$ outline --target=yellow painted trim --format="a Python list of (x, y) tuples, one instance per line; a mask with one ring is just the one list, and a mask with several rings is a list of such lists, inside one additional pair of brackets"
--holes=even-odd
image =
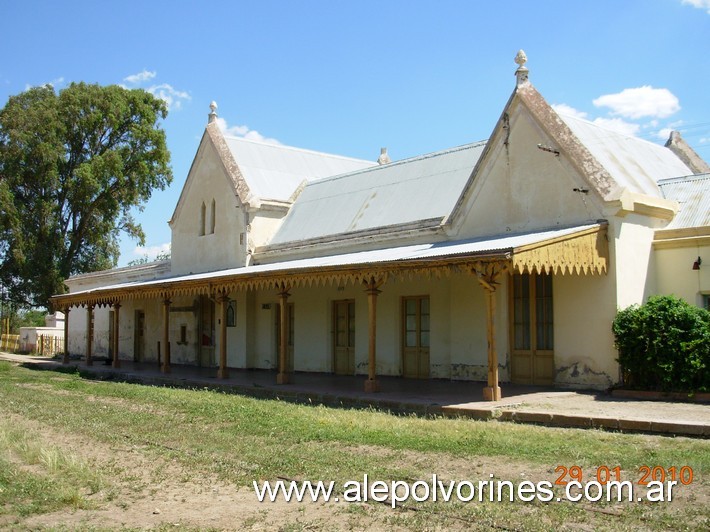
[(661, 240), (655, 240), (653, 243), (653, 249), (663, 249), (686, 248), (693, 248), (706, 246), (710, 247), (710, 235), (706, 236), (679, 238), (672, 238)]
[(525, 273), (540, 272), (559, 274), (605, 274), (608, 269), (609, 257), (608, 250), (607, 225), (602, 226), (562, 237), (515, 249), (512, 258), (514, 273)]

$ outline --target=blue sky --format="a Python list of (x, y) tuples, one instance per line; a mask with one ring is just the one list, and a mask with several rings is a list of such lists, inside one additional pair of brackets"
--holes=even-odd
[(136, 242), (124, 238), (119, 266), (170, 243), (169, 220), (207, 120), (210, 101), (216, 100), (222, 124), (229, 132), (315, 150), (375, 160), (384, 145), (395, 160), (488, 138), (514, 86), (514, 56), (521, 47), (527, 54), (531, 81), (550, 103), (654, 142), (664, 142), (669, 129), (677, 129), (701, 156), (710, 161), (710, 0), (600, 0), (589, 2), (565, 0), (488, 2), (468, 0), (249, 1), (211, 2), (166, 1), (76, 2), (0, 0), (0, 105), (29, 86), (50, 83), (59, 89), (74, 80), (145, 88), (168, 101), (171, 113), (163, 124), (172, 156), (174, 180), (168, 191), (156, 192), (138, 218), (147, 234), (146, 249), (136, 249)]

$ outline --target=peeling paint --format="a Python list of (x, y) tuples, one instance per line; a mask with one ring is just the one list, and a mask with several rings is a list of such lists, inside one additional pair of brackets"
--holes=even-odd
[(580, 388), (607, 389), (613, 385), (615, 381), (611, 376), (602, 371), (597, 371), (582, 362), (576, 362), (567, 366), (561, 366), (556, 368), (556, 373), (555, 384), (567, 387)]

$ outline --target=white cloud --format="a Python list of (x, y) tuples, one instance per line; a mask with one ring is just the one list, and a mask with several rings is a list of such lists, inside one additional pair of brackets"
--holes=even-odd
[(710, 137), (703, 137), (699, 139), (699, 143), (702, 144), (706, 144), (710, 143)]
[(181, 109), (183, 101), (191, 100), (191, 97), (188, 92), (174, 89), (170, 84), (164, 83), (163, 84), (155, 85), (148, 88), (146, 90), (155, 96), (163, 100), (166, 104), (169, 110), (172, 109)]
[(171, 243), (164, 243), (163, 244), (151, 246), (136, 246), (133, 251), (133, 254), (138, 257), (145, 257), (147, 256), (149, 260), (155, 260), (159, 254), (169, 254), (171, 250)]
[(634, 136), (638, 133), (640, 126), (637, 124), (627, 122), (619, 118), (596, 118), (593, 122), (601, 127), (612, 130), (625, 135)]
[(150, 80), (156, 77), (156, 71), (149, 71), (145, 69), (138, 73), (130, 75), (124, 78), (124, 81), (131, 84), (139, 84)]
[(672, 128), (667, 127), (659, 130), (656, 134), (659, 139), (663, 140), (667, 140), (673, 130)]
[(706, 10), (707, 13), (710, 14), (710, 0), (682, 0), (682, 5), (690, 5), (696, 8)]
[(282, 145), (277, 139), (265, 137), (256, 130), (251, 130), (248, 126), (240, 125), (229, 126), (224, 118), (220, 117), (216, 117), (216, 122), (220, 130), (226, 135), (231, 136), (242, 137), (248, 139), (276, 145)]
[(64, 77), (58, 77), (53, 80), (48, 82), (42, 83), (36, 85), (32, 85), (28, 83), (25, 84), (25, 91), (26, 91), (34, 87), (42, 87), (48, 85), (52, 87), (56, 87), (64, 84)]
[(577, 118), (581, 118), (583, 119), (587, 117), (587, 113), (576, 109), (566, 104), (562, 103), (563, 104), (552, 104), (551, 106), (554, 110), (560, 114)]
[(641, 86), (643, 87), (625, 89), (619, 93), (603, 95), (592, 101), (596, 107), (610, 107), (612, 115), (622, 116), (626, 118), (636, 119), (647, 117), (665, 118), (680, 110), (679, 99), (667, 89), (656, 89), (650, 86)]

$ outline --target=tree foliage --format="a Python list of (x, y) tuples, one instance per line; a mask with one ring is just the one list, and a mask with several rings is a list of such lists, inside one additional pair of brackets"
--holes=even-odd
[(168, 115), (163, 101), (140, 89), (129, 90), (118, 86), (103, 86), (81, 83), (73, 83), (57, 94), (51, 86), (35, 87), (10, 98), (0, 114), (0, 281), (9, 289), (10, 297), (18, 306), (47, 306), (51, 295), (64, 292), (63, 281), (70, 275), (114, 267), (119, 257), (118, 237), (123, 231), (143, 244), (145, 234), (130, 213), (133, 208), (141, 208), (155, 189), (164, 189), (172, 180), (165, 134), (158, 123)]
[(624, 373), (626, 383), (636, 388), (669, 391), (710, 391), (710, 312), (690, 304), (674, 296), (653, 296), (643, 306), (635, 305), (619, 311), (613, 323), (612, 328), (619, 353), (619, 362)]

